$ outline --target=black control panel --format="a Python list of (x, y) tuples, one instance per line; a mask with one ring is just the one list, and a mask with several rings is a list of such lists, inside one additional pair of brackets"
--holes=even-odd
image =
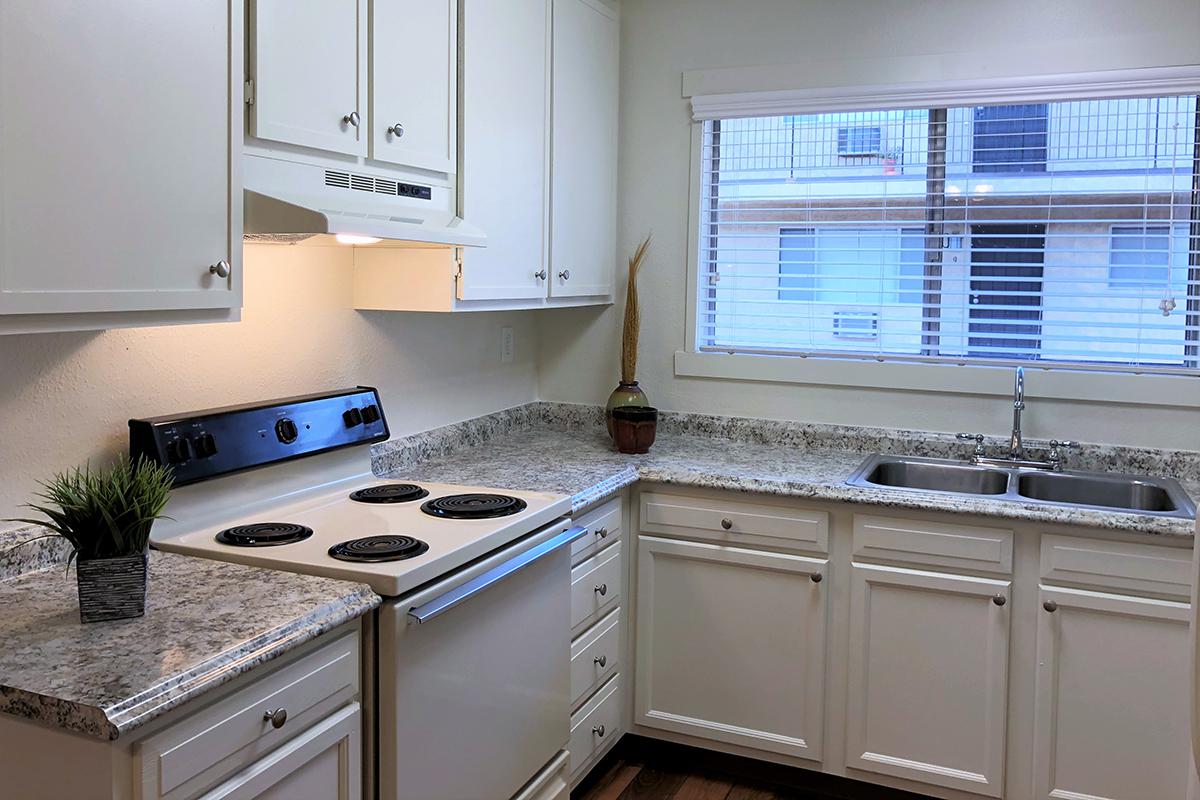
[(158, 463), (172, 465), (177, 486), (246, 469), (336, 449), (386, 440), (390, 436), (377, 390), (368, 386), (337, 391), (130, 421), (130, 457), (143, 456)]
[(397, 183), (397, 195), (405, 197), (411, 197), (417, 199), (430, 200), (432, 196), (432, 187), (406, 183)]

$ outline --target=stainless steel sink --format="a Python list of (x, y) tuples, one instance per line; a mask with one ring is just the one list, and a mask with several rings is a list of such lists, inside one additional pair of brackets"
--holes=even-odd
[(1177, 481), (1167, 478), (1109, 473), (1058, 472), (1019, 468), (1004, 469), (943, 459), (875, 454), (865, 460), (846, 483), (863, 487), (879, 487), (965, 496), (985, 496), (990, 499), (1193, 519), (1196, 511), (1194, 504)]

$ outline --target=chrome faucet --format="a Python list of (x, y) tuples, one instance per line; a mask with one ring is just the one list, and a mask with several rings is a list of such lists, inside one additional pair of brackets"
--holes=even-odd
[(1017, 366), (1015, 373), (1013, 403), (1013, 423), (1010, 437), (1008, 458), (1012, 460), (1022, 460), (1024, 456), (1024, 450), (1021, 426), (1021, 416), (1025, 407), (1024, 398), (1024, 374), (1023, 367)]

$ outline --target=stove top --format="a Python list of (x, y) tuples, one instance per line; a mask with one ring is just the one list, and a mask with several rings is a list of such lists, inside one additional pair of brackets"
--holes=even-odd
[(570, 497), (553, 493), (512, 491), (440, 483), (383, 481), (363, 471), (341, 472), (350, 455), (328, 454), (287, 465), (275, 465), (252, 477), (230, 476), (176, 489), (165, 513), (171, 518), (158, 521), (152, 530), (152, 544), (158, 549), (258, 566), (367, 583), (381, 596), (396, 597), (570, 514)]
[(521, 499), (508, 495), (484, 493), (465, 493), (467, 494), (448, 495), (434, 498), (422, 504), (421, 509), (424, 513), (437, 517), (454, 520), (470, 520), (499, 518), (519, 513), (525, 509), (527, 504)]

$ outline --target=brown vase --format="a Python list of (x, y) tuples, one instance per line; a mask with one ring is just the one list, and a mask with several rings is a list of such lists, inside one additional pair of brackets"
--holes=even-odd
[(627, 382), (621, 381), (616, 389), (611, 393), (606, 405), (605, 414), (607, 429), (610, 437), (615, 437), (612, 412), (615, 407), (649, 407), (648, 399), (645, 393), (639, 386), (637, 381)]
[(613, 410), (612, 421), (615, 443), (619, 452), (627, 454), (646, 454), (656, 439), (658, 410), (650, 407), (619, 406)]

